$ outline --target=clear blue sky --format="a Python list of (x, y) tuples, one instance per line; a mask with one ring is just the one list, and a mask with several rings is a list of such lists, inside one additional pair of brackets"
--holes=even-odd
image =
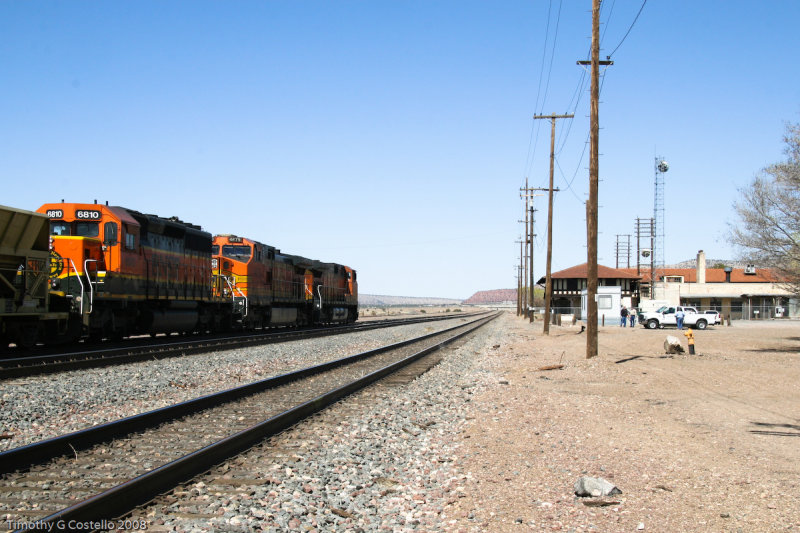
[[(479, 290), (514, 287), (523, 209), (518, 191), (528, 176), (533, 187), (546, 187), (549, 164), (549, 122), (532, 120), (534, 113), (575, 113), (575, 120), (558, 123), (553, 271), (586, 262), (585, 202), (588, 188), (588, 78), (574, 62), (589, 57), (591, 0), (467, 1), (68, 1), (6, 0), (0, 4), (0, 147), (0, 204), (33, 210), (50, 201), (99, 201), (194, 222), (210, 232), (241, 234), (297, 254), (356, 267), (362, 293), (465, 298)], [(784, 123), (800, 121), (800, 71), (796, 66), (800, 40), (800, 2), (792, 0), (759, 2), (649, 0), (604, 76), (600, 109), (600, 264), (615, 266), (615, 234), (633, 233), (635, 218), (653, 216), (653, 156), (662, 154), (672, 166), (666, 177), (666, 263), (690, 259), (702, 248), (710, 259), (735, 256), (723, 237), (738, 193), (762, 167), (782, 159)], [(609, 56), (622, 40), (642, 4), (639, 0), (607, 0), (603, 8), (601, 54)], [(536, 278), (544, 275), (546, 198), (537, 198)]]

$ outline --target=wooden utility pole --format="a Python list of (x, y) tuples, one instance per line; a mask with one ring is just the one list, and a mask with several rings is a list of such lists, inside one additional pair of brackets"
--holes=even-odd
[[(523, 248), (527, 253), (527, 244), (530, 240), (528, 220), (528, 209), (529, 201), (526, 195), (525, 200), (525, 243)], [(528, 317), (531, 302), (530, 287), (529, 285), (525, 295), (525, 304), (523, 316)], [(525, 257), (525, 281), (522, 285), (527, 285), (528, 272), (530, 268), (528, 256), (526, 252)], [(528, 181), (526, 177), (526, 187), (527, 189)]]
[(533, 207), (533, 199), (536, 195), (532, 191), (542, 190), (546, 189), (529, 188), (527, 177), (525, 187), (520, 189), (520, 198), (525, 198), (526, 217), (525, 221), (526, 227), (526, 238), (525, 242), (528, 246), (528, 253), (525, 258), (530, 264), (526, 267), (524, 279), (526, 280), (523, 285), (529, 283), (527, 296), (528, 298), (524, 315), (529, 318), (529, 322), (533, 322), (534, 316), (533, 311), (527, 308), (533, 306), (534, 271), (533, 264), (533, 243), (535, 235), (534, 230), (534, 214), (536, 210)]
[(517, 268), (517, 317), (522, 313), (522, 254), (519, 257), (519, 265), (515, 268)]
[(590, 165), (589, 204), (587, 210), (587, 257), (588, 261), (587, 276), (587, 336), (586, 359), (598, 356), (598, 324), (597, 301), (598, 269), (597, 256), (598, 234), (598, 203), (599, 149), (598, 145), (599, 135), (599, 24), (600, 0), (592, 0), (592, 36), (591, 69), (590, 140)]
[[(620, 258), (623, 254), (626, 259), (627, 268), (630, 268), (631, 235), (627, 234), (617, 234), (616, 237), (615, 251), (616, 261), (616, 267), (614, 268), (620, 269)], [(627, 242), (621, 241), (619, 237), (623, 237), (627, 238)]]
[[(529, 222), (528, 213), (529, 209), (528, 182), (528, 178), (526, 178), (525, 187), (520, 189), (520, 198), (525, 199), (525, 219), (517, 221), (525, 224), (525, 239), (521, 243), (521, 258), (524, 258), (524, 266), (522, 278), (522, 287), (525, 288), (528, 282), (527, 283), (529, 268), (532, 270), (532, 265), (529, 266), (527, 251), (527, 246), (530, 239), (529, 232)], [(524, 294), (522, 301), (523, 305), (523, 310), (522, 314), (524, 317), (528, 317), (529, 299), (529, 294), (530, 288), (528, 287)]]
[(524, 242), (521, 238), (519, 242), (520, 244), (520, 260), (518, 282), (518, 316), (524, 313), (525, 299), (522, 290), (524, 284), (523, 281), (525, 276), (524, 263), (524, 259), (523, 250)]
[[(534, 227), (534, 218), (535, 210), (531, 202), (529, 209), (530, 213), (530, 228), (529, 233), (530, 237), (529, 246), (530, 272), (529, 270), (529, 283), (531, 294), (531, 307), (534, 307), (534, 283), (533, 252), (534, 236), (535, 238)], [(529, 313), (529, 321), (531, 324), (534, 320), (534, 312), (532, 308)]]
[[(598, 201), (599, 149), (598, 145), (599, 131), (599, 65), (611, 65), (612, 61), (599, 61), (599, 26), (600, 0), (592, 0), (592, 28), (591, 63), (590, 148), (590, 164), (589, 197), (586, 208), (587, 224), (587, 332), (586, 359), (598, 356), (598, 324), (597, 301), (598, 271), (597, 255), (598, 233)], [(578, 64), (587, 64), (587, 61), (578, 61)]]
[(552, 255), (552, 239), (554, 178), (554, 158), (555, 136), (555, 129), (556, 119), (574, 118), (574, 115), (558, 115), (552, 114), (547, 116), (541, 115), (535, 115), (534, 119), (551, 119), (551, 139), (550, 162), (549, 187), (548, 218), (546, 273), (545, 302), (545, 313), (543, 329), (543, 334), (549, 335), (549, 326), (551, 319), (552, 287), (551, 271)]

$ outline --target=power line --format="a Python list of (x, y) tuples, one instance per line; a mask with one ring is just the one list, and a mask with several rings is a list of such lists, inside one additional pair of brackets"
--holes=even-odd
[(628, 29), (626, 33), (619, 44), (614, 49), (608, 57), (611, 57), (619, 48), (624, 42), (627, 37), (630, 33), (633, 27), (637, 21), (643, 10), (648, 0), (643, 0), (642, 6)]
[[(550, 19), (552, 7), (552, 0), (550, 0), (548, 8), (547, 22), (540, 71), (536, 99), (534, 107), (534, 114), (538, 113), (539, 102), (541, 94), (541, 88), (543, 77), (543, 73), (547, 49), (547, 44), (549, 39)], [(536, 122), (532, 120), (531, 129), (531, 133), (529, 141), (528, 153), (525, 160), (524, 174), (527, 176), (532, 165), (532, 162), (535, 156), (536, 147), (538, 144), (538, 136), (539, 128)]]
[[(572, 177), (568, 183), (566, 188), (581, 202), (583, 201), (575, 192), (572, 188), (572, 184), (581, 168), (582, 161), (585, 155), (586, 149), (589, 143), (590, 138), (590, 134), (587, 133), (586, 140), (574, 173)], [(600, 83), (599, 92), (602, 93), (605, 78), (603, 73), (602, 78)], [(560, 172), (566, 183), (566, 177), (557, 159), (556, 161)], [(565, 138), (560, 150), (556, 153), (559, 154), (566, 143), (567, 138)], [(571, 120), (568, 128), (571, 127), (572, 122)], [(586, 71), (582, 70), (585, 76)]]
[[(551, 77), (553, 63), (557, 40), (559, 27), (560, 23), (560, 17), (562, 5), (563, 0), (559, 2), (559, 7), (557, 15), (556, 25), (554, 34), (553, 43), (551, 50), (551, 56), (549, 65), (548, 70), (547, 82), (545, 86), (545, 90), (544, 97), (542, 100), (542, 108), (543, 110), (546, 101), (549, 90), (549, 84)], [(541, 108), (538, 113), (541, 114)]]

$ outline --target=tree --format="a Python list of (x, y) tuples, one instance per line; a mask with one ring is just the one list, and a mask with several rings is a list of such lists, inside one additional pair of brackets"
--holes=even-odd
[(740, 189), (741, 199), (733, 204), (738, 221), (729, 225), (729, 241), (740, 249), (744, 258), (753, 263), (773, 269), (796, 294), (800, 294), (800, 202), (800, 124), (789, 124), (784, 135), (786, 161), (768, 166), (756, 176), (748, 188)]

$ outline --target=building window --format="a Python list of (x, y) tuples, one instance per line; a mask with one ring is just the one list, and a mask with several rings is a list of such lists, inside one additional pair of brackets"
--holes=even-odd
[(665, 276), (664, 279), (665, 282), (669, 282), (682, 283), (684, 282), (684, 277), (682, 276)]
[(598, 295), (598, 309), (612, 309), (612, 296), (608, 295)]

